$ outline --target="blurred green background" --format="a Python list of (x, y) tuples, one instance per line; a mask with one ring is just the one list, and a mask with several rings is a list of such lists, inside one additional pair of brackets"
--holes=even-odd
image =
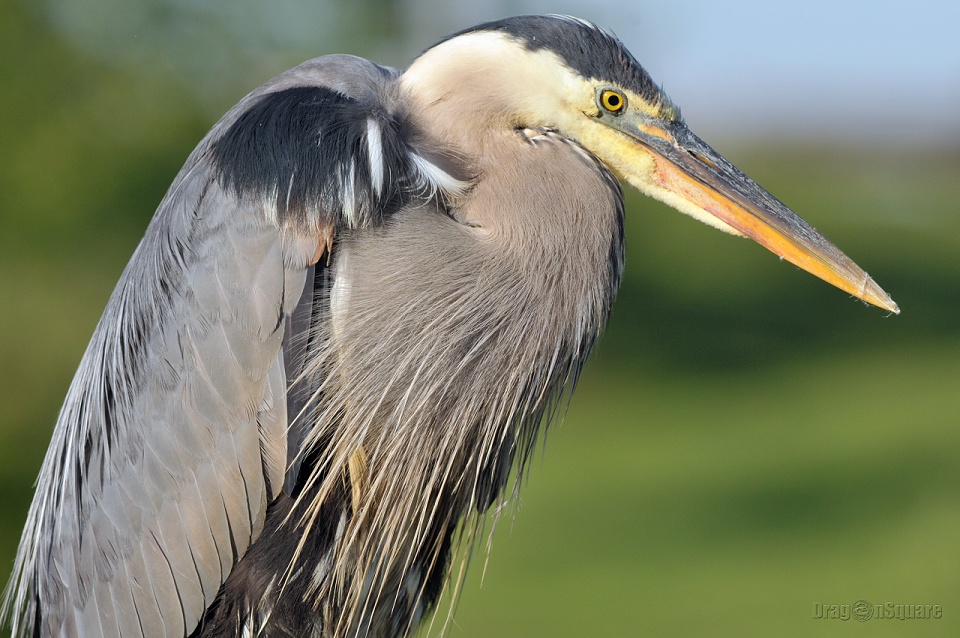
[[(307, 57), (340, 50), (401, 66), (438, 36), (494, 15), (561, 9), (613, 27), (681, 105), (692, 128), (829, 237), (871, 273), (904, 309), (898, 318), (864, 306), (746, 241), (730, 238), (631, 193), (628, 203), (628, 271), (610, 325), (560, 426), (553, 428), (518, 502), (505, 507), (490, 555), (475, 557), (449, 636), (758, 636), (785, 635), (960, 636), (960, 330), (960, 139), (955, 122), (923, 116), (951, 111), (960, 79), (949, 65), (945, 103), (931, 97), (913, 112), (898, 111), (911, 95), (910, 77), (891, 78), (890, 102), (871, 111), (889, 117), (857, 118), (856, 90), (846, 95), (844, 118), (833, 117), (829, 88), (809, 99), (826, 117), (803, 119), (788, 92), (764, 105), (752, 100), (736, 115), (737, 92), (696, 93), (698, 63), (716, 69), (716, 58), (684, 57), (670, 46), (698, 50), (689, 37), (675, 44), (657, 20), (626, 24), (608, 7), (498, 2), (481, 11), (463, 3), (365, 1), (344, 5), (331, 2), (219, 3), (0, 0), (0, 401), (0, 576), (9, 571), (36, 477), (63, 396), (105, 302), (163, 193), (191, 149), (216, 119), (251, 87)], [(816, 603), (849, 604), (858, 601), (942, 605), (938, 620), (826, 620), (814, 618)], [(739, 55), (788, 59), (786, 39), (764, 38)], [(751, 28), (758, 34), (785, 24), (766, 10)], [(662, 16), (663, 4), (629, 3), (631, 20), (645, 9)], [(723, 78), (703, 74), (711, 92)], [(816, 69), (802, 81), (816, 87)]]

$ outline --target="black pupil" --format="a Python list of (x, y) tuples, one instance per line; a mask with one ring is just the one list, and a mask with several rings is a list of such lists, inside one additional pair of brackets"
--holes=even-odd
[(607, 98), (607, 102), (609, 107), (613, 109), (619, 108), (620, 103), (620, 99), (618, 95), (614, 94), (610, 94)]

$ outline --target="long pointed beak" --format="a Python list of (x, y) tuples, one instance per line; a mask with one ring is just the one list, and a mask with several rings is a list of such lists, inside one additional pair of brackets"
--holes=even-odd
[(876, 284), (872, 278), (814, 228), (715, 151), (680, 122), (668, 123), (650, 120), (629, 122), (634, 118), (625, 117), (619, 122), (609, 124), (637, 139), (652, 152), (655, 166), (653, 174), (647, 176), (655, 185), (678, 196), (701, 211), (721, 222), (720, 227), (726, 226), (762, 245), (774, 253), (827, 282), (864, 301), (898, 314), (899, 308), (889, 295)]

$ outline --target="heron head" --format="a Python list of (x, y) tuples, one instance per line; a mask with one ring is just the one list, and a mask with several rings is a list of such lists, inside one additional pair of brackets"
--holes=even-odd
[(562, 16), (519, 16), (481, 25), (453, 35), (431, 48), (413, 63), (401, 81), (424, 108), (451, 108), (437, 125), (447, 127), (445, 138), (469, 135), (476, 145), (484, 144), (479, 131), (500, 132), (512, 129), (540, 127), (554, 130), (573, 140), (602, 160), (622, 181), (680, 211), (725, 232), (751, 238), (779, 256), (864, 301), (897, 313), (898, 306), (866, 273), (810, 225), (730, 163), (687, 128), (678, 109), (617, 38), (586, 21)]

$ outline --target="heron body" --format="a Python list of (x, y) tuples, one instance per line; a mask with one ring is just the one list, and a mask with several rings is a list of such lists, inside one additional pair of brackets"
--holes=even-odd
[(623, 270), (623, 204), (618, 178), (720, 229), (754, 238), (773, 251), (869, 302), (896, 310), (888, 296), (836, 248), (687, 130), (677, 110), (615, 37), (573, 18), (528, 16), (484, 24), (446, 39), (426, 51), (404, 73), (346, 55), (314, 59), (277, 77), (245, 97), (205, 137), (177, 176), (116, 288), (69, 390), (37, 486), (4, 608), (18, 636), (404, 636), (415, 628), (451, 579), (451, 556), (468, 554), (479, 517), (507, 493), (512, 469), (523, 462), (559, 399), (573, 384), (609, 313)]

